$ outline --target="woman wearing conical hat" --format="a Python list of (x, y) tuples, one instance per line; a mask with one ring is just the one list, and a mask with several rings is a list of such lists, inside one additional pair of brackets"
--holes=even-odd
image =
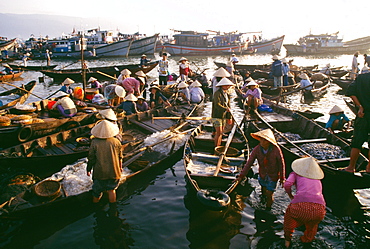
[(227, 78), (231, 76), (230, 74), (225, 68), (221, 67), (213, 74), (213, 77), (211, 81), (212, 83), (213, 94), (218, 90), (217, 85), (222, 79), (223, 78)]
[[(310, 157), (303, 157), (305, 158), (296, 159), (292, 164), (292, 172), (284, 183), (284, 187), (291, 200), (284, 216), (284, 228), (285, 246), (290, 247), (291, 245), (292, 235), (295, 229), (300, 226), (305, 225), (304, 235), (299, 238), (304, 243), (308, 243), (313, 241), (315, 237), (319, 223), (324, 219), (326, 212), (326, 205), (322, 191), (322, 185), (320, 180), (324, 177), (324, 173), (314, 158)], [(295, 195), (292, 194), (292, 185), (295, 185), (296, 191)]]
[(189, 73), (191, 72), (190, 65), (188, 61), (185, 57), (182, 57), (179, 61), (179, 72), (181, 79), (181, 81), (185, 81), (185, 82), (189, 80)]
[(196, 80), (189, 86), (191, 86), (190, 93), (190, 101), (193, 103), (200, 103), (205, 98), (205, 94), (201, 87), (203, 85)]
[[(125, 90), (127, 95), (130, 94), (134, 94), (135, 96), (139, 96), (141, 92), (140, 89), (140, 80), (137, 78), (128, 76), (121, 81), (123, 82), (118, 82), (117, 80), (117, 85), (118, 85), (122, 86)], [(124, 69), (128, 71), (126, 74), (127, 76), (128, 72), (131, 74), (131, 72), (126, 69)], [(138, 75), (135, 76), (138, 77)]]
[(249, 107), (247, 108), (253, 108), (255, 109), (263, 103), (262, 96), (262, 92), (259, 87), (258, 83), (257, 83), (253, 80), (251, 80), (247, 85), (248, 89), (244, 95), (243, 93), (243, 97), (246, 98), (247, 103), (245, 104)]
[[(336, 104), (329, 112), (330, 117), (327, 123), (325, 128), (329, 130), (332, 133), (334, 133), (334, 130), (341, 130), (343, 129), (345, 124), (350, 122), (350, 119), (344, 114), (344, 110), (338, 106)], [(350, 126), (349, 124), (348, 127)]]
[(129, 77), (130, 77), (131, 73), (131, 71), (127, 69), (123, 69), (120, 74), (118, 78), (117, 77), (117, 81), (116, 84), (122, 86), (123, 80)]
[(118, 187), (121, 176), (122, 168), (121, 169), (123, 155), (122, 154), (122, 147), (121, 142), (114, 137), (120, 132), (118, 126), (106, 120), (96, 122), (98, 123), (92, 128), (91, 133), (94, 137), (91, 142), (89, 150), (87, 168), (87, 175), (90, 176), (92, 170), (93, 185), (92, 188), (93, 202), (95, 203), (99, 202), (103, 192), (107, 192), (110, 205), (114, 205), (116, 202), (116, 195), (115, 191)]
[(137, 109), (136, 104), (137, 98), (136, 96), (132, 94), (128, 94), (124, 99), (124, 102), (123, 102), (118, 106), (115, 108), (120, 110), (120, 109), (124, 111), (126, 115), (129, 115), (137, 113)]
[(269, 129), (266, 129), (255, 133), (251, 133), (251, 136), (255, 139), (259, 140), (259, 144), (253, 149), (249, 158), (244, 167), (237, 180), (241, 181), (248, 173), (257, 158), (259, 169), (259, 175), (258, 179), (261, 186), (262, 196), (266, 198), (266, 210), (270, 210), (273, 203), (273, 195), (278, 181), (280, 180), (280, 184), (283, 184), (285, 179), (285, 164), (282, 152), (275, 139), (273, 132)]
[(222, 140), (222, 136), (226, 122), (230, 123), (231, 119), (230, 99), (231, 97), (228, 91), (230, 87), (235, 85), (230, 80), (226, 78), (222, 78), (222, 80), (217, 84), (218, 90), (214, 94), (212, 104), (212, 122), (215, 129), (214, 141), (215, 147), (220, 146)]

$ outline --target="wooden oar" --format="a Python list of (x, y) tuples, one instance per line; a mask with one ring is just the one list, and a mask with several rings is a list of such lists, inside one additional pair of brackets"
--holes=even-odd
[(167, 119), (174, 120), (178, 119), (178, 120), (182, 119), (195, 120), (209, 120), (213, 118), (210, 117), (153, 117), (151, 118), (155, 120), (158, 119)]
[(117, 78), (108, 74), (104, 73), (100, 71), (95, 71), (98, 73), (102, 75), (112, 79), (117, 80)]
[(50, 97), (54, 95), (60, 91), (60, 89), (59, 89), (44, 99), (49, 99)]
[(1, 83), (9, 85), (16, 88), (24, 91), (31, 94), (32, 95), (33, 95), (38, 98), (43, 99), (43, 98), (29, 91), (24, 88), (22, 88), (7, 82), (1, 82)]
[(232, 140), (237, 127), (236, 122), (235, 122), (233, 127), (229, 135), (225, 145), (224, 148), (223, 152), (221, 152), (218, 162), (216, 166), (216, 169), (213, 175), (213, 176), (217, 176), (220, 170), (223, 160), (230, 145)]

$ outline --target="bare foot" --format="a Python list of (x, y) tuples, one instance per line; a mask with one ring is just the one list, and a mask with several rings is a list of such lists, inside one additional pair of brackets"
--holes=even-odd
[(341, 171), (345, 171), (350, 173), (354, 173), (356, 171), (353, 169), (348, 168), (350, 167), (347, 167), (343, 168), (336, 168)]
[(289, 241), (285, 240), (285, 247), (288, 248), (290, 247), (291, 243), (291, 241)]

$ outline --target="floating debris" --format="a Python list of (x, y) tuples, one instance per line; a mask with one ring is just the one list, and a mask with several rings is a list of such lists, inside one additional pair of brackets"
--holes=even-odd
[[(300, 149), (301, 148), (309, 154), (315, 158), (319, 160), (342, 158), (346, 157), (346, 154), (344, 150), (342, 150), (340, 146), (333, 145), (326, 143), (310, 143), (306, 144), (300, 145)], [(302, 153), (299, 154), (303, 155)]]
[[(293, 133), (289, 132), (285, 133), (282, 133), (282, 135), (291, 141), (297, 141), (302, 139), (300, 135), (298, 134)], [(275, 139), (276, 137), (277, 142), (286, 142), (286, 138), (285, 140), (280, 134), (275, 134)]]

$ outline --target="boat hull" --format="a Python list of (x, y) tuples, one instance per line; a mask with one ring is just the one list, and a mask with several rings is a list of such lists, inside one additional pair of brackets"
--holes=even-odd
[(253, 50), (256, 52), (254, 53), (263, 54), (279, 54), (281, 50), (285, 36), (285, 35), (272, 39), (268, 40), (254, 43), (250, 43), (248, 46), (248, 50)]

